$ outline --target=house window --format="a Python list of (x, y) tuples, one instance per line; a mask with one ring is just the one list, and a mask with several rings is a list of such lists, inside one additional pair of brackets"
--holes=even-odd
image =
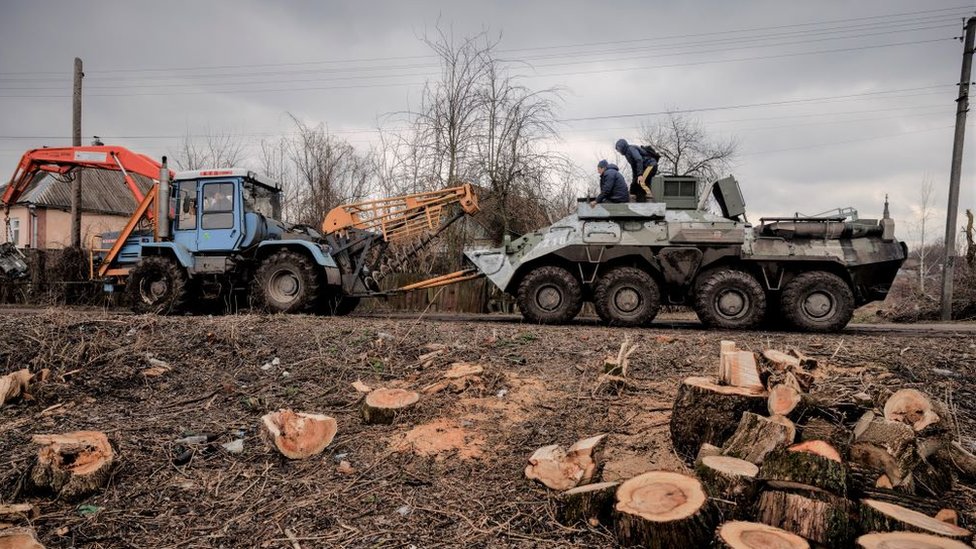
[(20, 218), (13, 218), (9, 220), (9, 231), (7, 236), (9, 242), (13, 243), (15, 246), (20, 244)]

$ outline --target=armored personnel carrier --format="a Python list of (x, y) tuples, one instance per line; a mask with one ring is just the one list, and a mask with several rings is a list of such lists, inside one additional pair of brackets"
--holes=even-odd
[(576, 317), (585, 301), (591, 301), (602, 320), (616, 326), (640, 326), (652, 321), (663, 304), (689, 304), (707, 326), (724, 329), (749, 329), (763, 324), (806, 331), (835, 331), (845, 327), (857, 307), (885, 297), (907, 253), (907, 246), (894, 237), (894, 222), (889, 216), (886, 202), (883, 219), (858, 219), (856, 213), (834, 216), (762, 218), (756, 227), (745, 218), (745, 204), (737, 181), (730, 176), (703, 187), (697, 177), (657, 175), (652, 181), (652, 191), (658, 202), (594, 205), (581, 198), (577, 212), (541, 230), (504, 242), (501, 247), (466, 250), (466, 257), (499, 289), (514, 296), (525, 320), (538, 323), (564, 323)]

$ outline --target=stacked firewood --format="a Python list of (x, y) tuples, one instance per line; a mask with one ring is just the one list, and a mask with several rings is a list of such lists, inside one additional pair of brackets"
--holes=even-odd
[[(723, 342), (716, 378), (685, 378), (677, 394), (670, 425), (674, 449), (694, 467), (699, 482), (708, 496), (698, 511), (716, 521), (729, 521), (717, 531), (719, 545), (725, 547), (761, 547), (742, 540), (781, 535), (783, 547), (956, 547), (965, 547), (973, 533), (957, 524), (957, 513), (944, 507), (937, 497), (952, 488), (954, 482), (972, 483), (976, 478), (976, 458), (955, 440), (955, 425), (945, 406), (914, 389), (901, 389), (876, 405), (870, 395), (859, 394), (839, 412), (837, 403), (819, 397), (814, 385), (822, 376), (816, 361), (797, 351), (767, 350), (761, 353), (738, 350), (733, 342)], [(747, 537), (737, 534), (742, 528), (765, 532)], [(722, 536), (737, 536), (735, 543)], [(699, 538), (706, 531), (699, 525)]]

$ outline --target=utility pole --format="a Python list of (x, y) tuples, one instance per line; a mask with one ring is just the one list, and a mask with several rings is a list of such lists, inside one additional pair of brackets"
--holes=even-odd
[[(72, 145), (76, 147), (81, 145), (82, 86), (83, 66), (81, 58), (74, 58), (73, 98), (72, 135)], [(82, 181), (82, 173), (78, 169), (71, 182), (71, 246), (81, 248), (81, 207), (82, 197), (81, 193)]]
[(967, 21), (965, 27), (964, 50), (957, 102), (957, 109), (951, 165), (946, 228), (941, 301), (941, 320), (951, 320), (952, 311), (953, 279), (955, 260), (955, 246), (957, 226), (961, 171), (963, 155), (966, 119), (969, 105), (969, 93), (974, 43), (976, 36), (976, 17), (970, 17)]

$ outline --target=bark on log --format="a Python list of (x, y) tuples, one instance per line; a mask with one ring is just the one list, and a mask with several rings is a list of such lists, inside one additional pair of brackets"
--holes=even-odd
[(391, 424), (398, 415), (408, 408), (416, 404), (419, 400), (419, 393), (400, 389), (379, 388), (369, 393), (365, 398), (361, 409), (364, 420), (367, 424)]
[(703, 486), (697, 479), (677, 473), (662, 471), (652, 471), (627, 480), (618, 487), (614, 512), (614, 527), (617, 538), (623, 546), (638, 546), (653, 549), (670, 549), (678, 547), (705, 547), (712, 538), (715, 526), (714, 511), (707, 497)]
[(266, 441), (288, 459), (304, 459), (320, 453), (331, 443), (337, 432), (337, 423), (334, 418), (323, 415), (297, 412), (287, 409), (283, 409), (262, 416), (262, 433)]
[(72, 499), (85, 496), (98, 491), (108, 480), (113, 463), (114, 455), (112, 447), (104, 433), (95, 431), (79, 431), (61, 434), (47, 435), (33, 435), (33, 442), (40, 445), (37, 460), (31, 472), (31, 479), (35, 486), (52, 490), (65, 499)]
[(875, 417), (872, 412), (867, 412), (854, 428), (854, 440), (850, 452), (850, 460), (869, 468), (880, 468), (889, 478), (894, 486), (908, 485), (911, 480), (911, 474), (919, 460), (915, 442), (915, 433), (911, 427), (903, 423)]
[(766, 456), (772, 452), (786, 447), (793, 442), (791, 435), (795, 435), (795, 429), (754, 413), (746, 412), (742, 416), (738, 427), (733, 435), (723, 447), (723, 455), (739, 458), (760, 465)]
[(823, 492), (790, 492), (774, 490), (766, 490), (760, 496), (757, 513), (757, 521), (786, 530), (827, 547), (848, 547), (853, 533), (850, 518), (850, 506), (848, 500)]
[(881, 532), (904, 531), (917, 532), (940, 536), (965, 542), (972, 540), (972, 532), (954, 525), (948, 524), (909, 508), (886, 502), (870, 499), (863, 499), (861, 503), (860, 512), (862, 530), (866, 532)]
[(0, 549), (44, 549), (44, 547), (37, 539), (33, 529), (24, 527), (0, 529)]
[(559, 508), (556, 519), (562, 524), (569, 526), (581, 523), (585, 523), (593, 527), (599, 524), (610, 525), (614, 506), (616, 490), (620, 482), (603, 482), (575, 487), (564, 492), (559, 495)]
[(809, 549), (809, 543), (801, 537), (782, 529), (760, 523), (740, 521), (730, 521), (724, 523), (718, 528), (715, 538), (715, 546), (724, 549)]
[(851, 430), (841, 424), (819, 417), (815, 417), (808, 420), (800, 425), (799, 441), (807, 441), (820, 440), (826, 442), (836, 449), (842, 457), (847, 456), (849, 452), (849, 448), (853, 437)]
[(740, 517), (745, 517), (748, 509), (754, 501), (757, 490), (756, 476), (759, 468), (754, 464), (747, 461), (726, 456), (707, 456), (695, 463), (695, 471), (705, 487), (709, 496), (721, 502), (717, 502), (723, 516)]
[(951, 468), (940, 462), (934, 457), (929, 459), (921, 458), (911, 472), (911, 487), (914, 492), (921, 495), (925, 495), (933, 497), (940, 497), (953, 488), (953, 477)]
[(876, 532), (860, 536), (856, 541), (856, 547), (860, 549), (971, 549), (969, 545), (959, 541), (931, 535), (913, 532)]
[(959, 443), (955, 441), (951, 441), (945, 448), (943, 461), (951, 465), (952, 468), (963, 481), (972, 484), (976, 484), (976, 457)]
[(847, 473), (844, 466), (836, 456), (836, 450), (823, 443), (829, 450), (822, 448), (816, 448), (817, 452), (805, 450), (811, 446), (802, 444), (789, 447), (786, 451), (771, 453), (762, 464), (758, 478), (766, 481), (769, 486), (776, 488), (811, 487), (844, 497), (847, 493)]
[(786, 372), (800, 367), (800, 360), (794, 356), (778, 350), (772, 349), (766, 349), (761, 353), (764, 363), (768, 369), (774, 372)]
[(766, 410), (766, 392), (719, 385), (709, 378), (689, 377), (683, 381), (678, 391), (670, 421), (670, 431), (673, 445), (677, 453), (690, 463), (703, 443), (721, 446), (735, 431), (744, 411), (761, 413)]

